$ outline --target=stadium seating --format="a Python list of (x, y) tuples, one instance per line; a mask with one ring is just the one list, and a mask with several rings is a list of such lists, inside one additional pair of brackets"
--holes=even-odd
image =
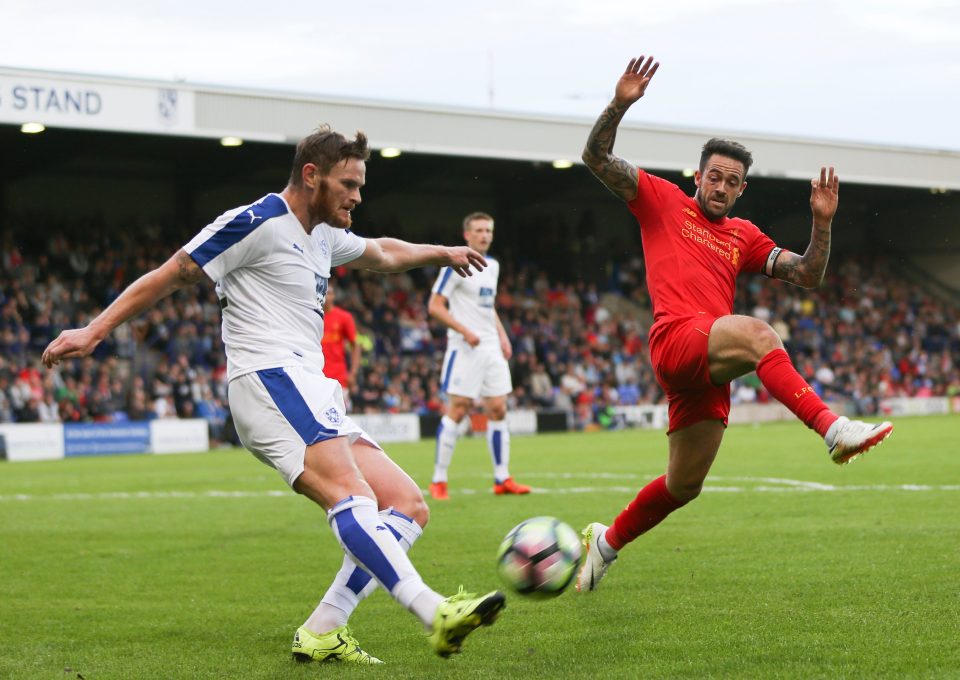
[[(104, 340), (91, 359), (69, 361), (49, 372), (38, 361), (44, 347), (61, 329), (82, 325), (118, 295), (122, 288), (160, 263), (180, 245), (143, 235), (90, 239), (61, 235), (23, 247), (9, 231), (2, 242), (0, 281), (0, 422), (138, 420), (169, 417), (205, 417), (216, 440), (228, 438), (225, 361), (219, 329), (219, 308), (211, 283), (178, 293)], [(741, 279), (735, 312), (757, 316), (776, 327), (803, 376), (827, 399), (846, 400), (855, 413), (874, 414), (882, 397), (931, 396), (960, 393), (960, 306), (901, 276), (886, 257), (835, 257), (823, 287), (810, 292), (758, 277)], [(610, 426), (609, 406), (662, 402), (663, 395), (653, 376), (645, 342), (651, 319), (640, 253), (611, 265), (606, 282), (553, 281), (536, 264), (503, 262), (497, 309), (514, 343), (512, 407), (562, 409), (573, 412), (578, 426)], [(437, 374), (445, 343), (445, 330), (426, 316), (426, 304), (435, 271), (423, 270), (388, 277), (338, 268), (338, 304), (354, 313), (365, 352), (358, 382), (350, 391), (355, 412), (438, 413), (443, 409)], [(764, 401), (770, 398), (752, 375), (733, 384), (734, 401)]]

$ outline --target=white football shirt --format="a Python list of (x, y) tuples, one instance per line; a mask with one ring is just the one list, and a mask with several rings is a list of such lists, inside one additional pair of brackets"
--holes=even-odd
[(367, 241), (349, 231), (320, 224), (308, 235), (283, 198), (277, 194), (269, 194), (253, 204), (227, 211), (202, 230), (183, 248), (215, 283), (222, 310), (222, 335), (227, 357), (228, 380), (257, 370), (295, 365), (308, 365), (322, 371), (323, 304), (332, 267), (355, 260), (364, 253)]
[[(459, 322), (463, 324), (481, 339), (481, 344), (494, 342), (499, 346), (499, 337), (496, 320), (495, 303), (499, 273), (499, 262), (486, 255), (488, 265), (481, 273), (474, 270), (472, 276), (461, 277), (449, 267), (442, 268), (431, 291), (447, 298), (451, 314)], [(448, 328), (448, 340), (456, 339), (462, 340), (463, 336), (458, 332)]]

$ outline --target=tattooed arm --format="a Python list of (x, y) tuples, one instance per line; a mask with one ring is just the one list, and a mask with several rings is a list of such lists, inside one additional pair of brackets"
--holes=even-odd
[(834, 173), (834, 168), (830, 166), (828, 175), (827, 168), (821, 168), (819, 179), (812, 180), (810, 204), (813, 215), (813, 224), (810, 244), (803, 256), (786, 252), (782, 253), (773, 266), (773, 277), (806, 288), (816, 288), (822, 283), (829, 256), (831, 240), (831, 226), (838, 204), (839, 177)]
[(84, 328), (63, 331), (44, 351), (42, 361), (48, 368), (57, 363), (62, 359), (86, 356), (115, 328), (129, 319), (140, 314), (174, 291), (197, 283), (205, 277), (204, 272), (185, 251), (180, 250), (162, 265), (142, 276), (128, 287), (104, 310)]
[(628, 202), (636, 197), (638, 177), (637, 168), (625, 160), (613, 154), (612, 150), (615, 139), (617, 126), (626, 111), (626, 107), (620, 108), (615, 101), (607, 106), (593, 127), (582, 155), (582, 159), (591, 172), (614, 194), (623, 200)]
[(591, 131), (582, 155), (582, 160), (595, 176), (615, 195), (628, 202), (636, 196), (638, 177), (637, 168), (623, 159), (613, 154), (613, 149), (617, 128), (628, 108), (643, 96), (647, 86), (660, 66), (651, 56), (645, 61), (642, 55), (639, 59), (631, 59), (624, 73), (618, 81), (614, 98), (601, 115)]

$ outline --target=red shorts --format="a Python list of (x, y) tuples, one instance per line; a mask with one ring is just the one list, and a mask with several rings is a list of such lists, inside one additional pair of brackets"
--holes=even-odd
[(338, 381), (345, 391), (349, 386), (349, 375), (347, 366), (344, 364), (326, 364), (323, 370), (323, 374), (328, 378)]
[(709, 332), (717, 317), (700, 314), (693, 316), (660, 318), (651, 328), (649, 339), (651, 358), (657, 380), (667, 395), (669, 423), (667, 434), (705, 420), (722, 420), (726, 426), (730, 408), (730, 385), (714, 385), (709, 377), (708, 346)]

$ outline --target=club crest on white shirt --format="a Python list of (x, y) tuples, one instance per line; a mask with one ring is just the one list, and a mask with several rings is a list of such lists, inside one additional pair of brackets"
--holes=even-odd
[(329, 245), (325, 239), (321, 239), (319, 242), (319, 247), (323, 256), (328, 257), (330, 253)]
[(323, 414), (326, 419), (333, 425), (341, 425), (343, 417), (335, 407), (332, 407), (327, 410)]

